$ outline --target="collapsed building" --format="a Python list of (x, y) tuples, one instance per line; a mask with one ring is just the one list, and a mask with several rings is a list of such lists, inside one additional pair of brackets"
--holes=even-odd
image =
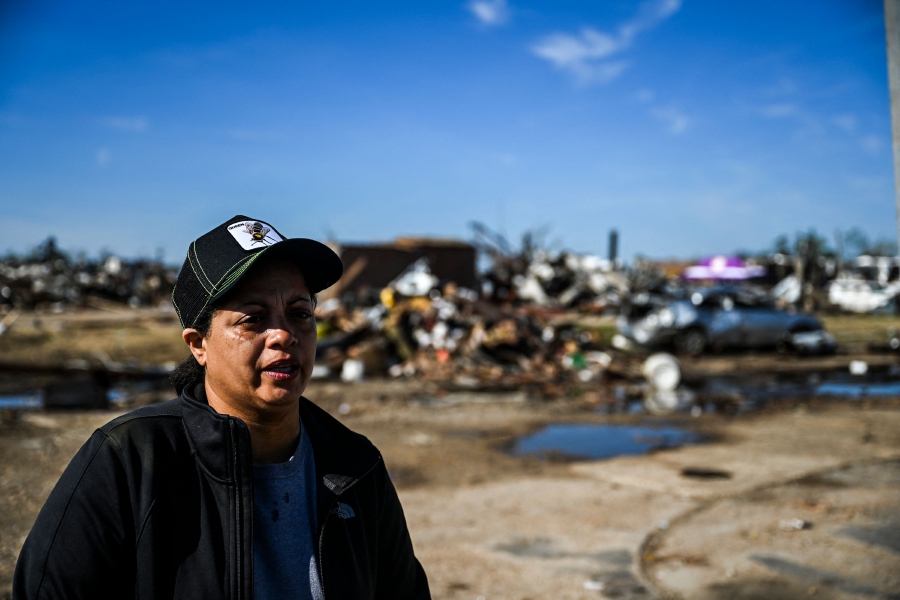
[(428, 264), (429, 271), (438, 281), (451, 282), (463, 287), (474, 289), (479, 285), (476, 269), (476, 248), (468, 243), (452, 239), (414, 238), (405, 237), (387, 243), (365, 244), (331, 244), (333, 249), (341, 256), (345, 271), (340, 281), (320, 295), (320, 300), (338, 298), (347, 303), (353, 304), (357, 302), (377, 299), (381, 291), (397, 278), (413, 264), (421, 260)]
[[(550, 252), (536, 247), (527, 236), (520, 248), (515, 249), (502, 237), (478, 225), (474, 244), (443, 240), (402, 239), (386, 244), (337, 246), (347, 271), (341, 283), (323, 293), (317, 311), (320, 340), (317, 351), (318, 375), (354, 380), (365, 375), (416, 376), (468, 386), (476, 385), (515, 389), (534, 387), (539, 394), (556, 395), (573, 384), (585, 384), (600, 377), (612, 359), (603, 349), (610, 344), (598, 331), (578, 324), (577, 315), (617, 311), (629, 287), (619, 261), (569, 252)], [(487, 266), (480, 273), (475, 270), (477, 253), (486, 258)]]
[(86, 306), (96, 299), (120, 303), (133, 307), (158, 305), (169, 300), (176, 280), (177, 268), (163, 264), (163, 260), (143, 259), (126, 259), (110, 254), (94, 259), (81, 255), (75, 256), (60, 249), (52, 236), (30, 253), (23, 256), (10, 255), (0, 259), (0, 305), (29, 310), (38, 308), (72, 306)]
[[(618, 235), (612, 232), (608, 257), (548, 249), (527, 233), (518, 247), (484, 226), (475, 224), (473, 242), (411, 237), (375, 244), (332, 244), (344, 260), (345, 274), (339, 283), (320, 294), (317, 311), (319, 335), (316, 375), (352, 380), (371, 375), (414, 376), (466, 385), (481, 384), (519, 389), (533, 385), (541, 394), (554, 395), (593, 382), (615, 367), (610, 350), (615, 330), (613, 315), (639, 319), (673, 299), (680, 298), (707, 278), (736, 278), (781, 303), (804, 307), (812, 299), (859, 312), (887, 307), (900, 292), (900, 285), (890, 283), (898, 276), (898, 259), (863, 257), (838, 265), (831, 257), (775, 253), (739, 260), (717, 256), (698, 263), (637, 261), (627, 270), (617, 256)], [(157, 260), (128, 260), (109, 254), (93, 260), (63, 252), (51, 238), (27, 256), (0, 259), (0, 302), (8, 307), (88, 306), (97, 298), (135, 307), (168, 303), (178, 270)], [(859, 290), (847, 288), (873, 277), (887, 282), (861, 301)]]

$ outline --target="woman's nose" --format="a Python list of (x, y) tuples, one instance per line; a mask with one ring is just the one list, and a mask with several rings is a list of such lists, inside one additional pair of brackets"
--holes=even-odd
[(268, 339), (269, 345), (275, 345), (283, 347), (289, 347), (295, 345), (297, 342), (297, 338), (286, 324), (280, 323), (275, 325), (269, 330)]

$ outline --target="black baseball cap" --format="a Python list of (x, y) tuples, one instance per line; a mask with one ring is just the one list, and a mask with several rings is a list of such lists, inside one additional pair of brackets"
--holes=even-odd
[(242, 215), (238, 215), (191, 242), (173, 292), (173, 303), (183, 328), (194, 327), (197, 319), (209, 304), (220, 298), (238, 282), (257, 261), (264, 256), (268, 259), (279, 256), (295, 263), (302, 271), (310, 293), (316, 293), (336, 283), (343, 274), (343, 265), (337, 254), (327, 246), (314, 240), (302, 238), (285, 238), (271, 224)]

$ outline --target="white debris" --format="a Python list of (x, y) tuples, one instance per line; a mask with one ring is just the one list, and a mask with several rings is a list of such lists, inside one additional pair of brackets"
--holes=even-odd
[(331, 369), (327, 366), (323, 365), (314, 365), (311, 376), (312, 379), (318, 379), (325, 378), (329, 377), (331, 373)]
[(861, 360), (852, 360), (849, 364), (849, 371), (851, 375), (857, 376), (861, 376), (865, 375), (868, 371), (868, 362)]
[(798, 531), (808, 529), (812, 527), (812, 523), (808, 521), (796, 518), (779, 521), (779, 528), (784, 531)]
[(681, 369), (678, 361), (673, 355), (666, 353), (657, 353), (650, 356), (644, 363), (642, 371), (647, 380), (654, 389), (671, 391), (676, 389), (681, 380)]
[(794, 274), (786, 277), (773, 287), (770, 293), (773, 298), (787, 304), (795, 304), (800, 300), (802, 289), (802, 283)]
[(840, 278), (831, 282), (828, 287), (828, 298), (830, 303), (850, 312), (867, 313), (885, 307), (900, 294), (900, 282), (895, 282), (885, 285), (875, 281), (847, 278)]
[(341, 379), (346, 382), (355, 382), (362, 381), (364, 377), (364, 364), (361, 360), (353, 359), (346, 359), (343, 364), (341, 374)]
[(432, 445), (435, 441), (434, 437), (423, 432), (419, 432), (409, 436), (406, 440), (406, 444), (412, 446), (419, 446), (419, 447)]
[(427, 263), (423, 258), (415, 262), (403, 273), (388, 286), (405, 296), (416, 297), (427, 296), (431, 290), (437, 286), (439, 280), (436, 276), (432, 275)]

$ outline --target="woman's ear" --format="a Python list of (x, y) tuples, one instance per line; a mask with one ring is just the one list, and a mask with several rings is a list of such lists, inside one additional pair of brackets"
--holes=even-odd
[(204, 367), (206, 366), (207, 353), (205, 346), (205, 338), (200, 332), (193, 328), (183, 329), (182, 338), (188, 346), (195, 359), (200, 365)]

